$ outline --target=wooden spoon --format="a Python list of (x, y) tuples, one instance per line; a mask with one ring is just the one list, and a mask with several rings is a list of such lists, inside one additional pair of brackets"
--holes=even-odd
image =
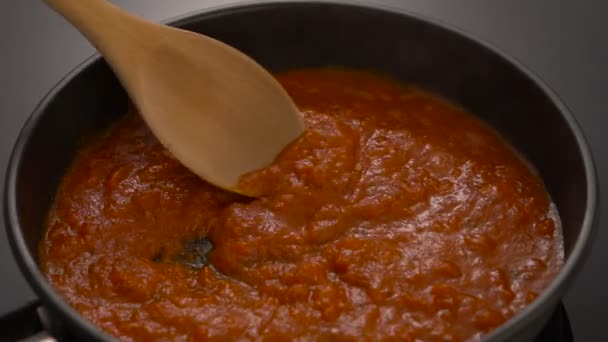
[(96, 47), (110, 65), (152, 131), (163, 145), (185, 166), (205, 180), (227, 190), (244, 193), (238, 186), (240, 176), (269, 165), (283, 149), (303, 132), (304, 124), (296, 107), (279, 83), (257, 63), (232, 47), (206, 36), (150, 22), (130, 14), (104, 0), (45, 0), (47, 4), (66, 18)]

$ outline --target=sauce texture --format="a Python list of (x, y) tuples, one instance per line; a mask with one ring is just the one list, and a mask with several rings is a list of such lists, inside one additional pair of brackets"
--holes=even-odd
[[(82, 149), (58, 190), (54, 207), (50, 211), (46, 236), (40, 244), (40, 262), (46, 276), (73, 307), (108, 333), (124, 341), (201, 341), (205, 340), (326, 341), (392, 340), (409, 341), (476, 341), (522, 310), (548, 285), (563, 264), (561, 229), (558, 217), (541, 180), (496, 133), (467, 112), (435, 96), (365, 72), (336, 69), (306, 69), (276, 75), (301, 110), (308, 128), (303, 136), (287, 148), (272, 166), (243, 178), (242, 185), (261, 196), (250, 200), (215, 188), (190, 173), (161, 146), (136, 113), (131, 113), (99, 138)], [(183, 263), (184, 248), (206, 236), (213, 245), (205, 267), (193, 267)]]

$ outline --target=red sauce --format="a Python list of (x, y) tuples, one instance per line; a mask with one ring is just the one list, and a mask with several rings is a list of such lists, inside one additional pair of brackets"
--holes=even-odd
[[(105, 331), (125, 341), (233, 339), (281, 340), (377, 340), (391, 337), (407, 341), (476, 341), (527, 306), (548, 284), (559, 270), (563, 259), (560, 223), (541, 181), (498, 135), (467, 112), (437, 97), (364, 72), (326, 69), (292, 71), (277, 76), (300, 108), (309, 129), (268, 168), (244, 178), (243, 184), (261, 195), (258, 199), (245, 199), (214, 188), (190, 173), (164, 150), (137, 115), (131, 114), (94, 142), (83, 148), (65, 177), (49, 216), (47, 233), (41, 244), (41, 264), (47, 277), (73, 307)], [(208, 267), (192, 268), (177, 261), (186, 244), (206, 236), (213, 244)]]

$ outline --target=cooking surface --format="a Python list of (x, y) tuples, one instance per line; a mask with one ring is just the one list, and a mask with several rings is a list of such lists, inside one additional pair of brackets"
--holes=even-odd
[[(608, 140), (602, 129), (608, 126), (608, 118), (599, 110), (608, 107), (602, 80), (608, 78), (608, 72), (603, 63), (608, 55), (608, 42), (600, 39), (601, 17), (608, 8), (601, 0), (580, 2), (564, 0), (551, 1), (552, 8), (539, 1), (534, 4), (524, 0), (515, 0), (501, 3), (478, 0), (464, 0), (456, 3), (437, 0), (379, 0), (374, 3), (396, 6), (433, 17), (461, 28), (490, 42), (516, 57), (538, 74), (559, 93), (575, 114), (590, 141), (596, 159), (601, 183), (603, 174), (608, 170), (608, 157), (603, 148), (608, 146)], [(0, 99), (0, 169), (3, 174), (11, 147), (24, 121), (40, 99), (63, 75), (93, 52), (92, 48), (72, 29), (57, 16), (46, 9), (39, 0), (23, 0), (0, 3), (2, 37), (0, 47), (3, 52), (1, 70), (5, 83)], [(593, 253), (575, 284), (569, 292), (565, 301), (576, 339), (583, 341), (608, 339), (608, 333), (602, 324), (608, 314), (608, 296), (604, 290), (608, 285), (608, 278), (602, 260), (608, 259), (608, 250), (602, 247), (608, 243), (608, 235), (602, 229), (603, 216), (600, 220), (600, 230)], [(3, 281), (0, 285), (0, 315), (10, 311), (35, 297), (17, 269), (10, 253), (3, 228), (0, 232), (0, 265)], [(234, 2), (224, 0), (204, 1), (182, 0), (169, 2), (160, 0), (123, 0), (116, 3), (152, 19), (161, 20), (196, 9)], [(604, 201), (601, 209), (608, 207)]]

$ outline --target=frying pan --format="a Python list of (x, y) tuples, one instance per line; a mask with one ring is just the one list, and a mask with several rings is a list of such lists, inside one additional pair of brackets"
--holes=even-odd
[[(594, 237), (597, 200), (597, 187), (594, 163), (587, 144), (575, 119), (558, 97), (537, 77), (519, 63), (494, 48), (442, 23), (397, 10), (372, 5), (337, 2), (299, 2), (244, 4), (192, 14), (168, 23), (182, 28), (206, 34), (238, 48), (272, 71), (278, 72), (292, 68), (335, 65), (373, 70), (437, 93), (463, 106), (497, 129), (538, 171), (555, 203), (562, 218), (566, 260), (563, 269), (546, 290), (522, 312), (486, 336), (485, 341), (532, 341), (547, 321), (577, 274), (589, 252)], [(37, 246), (43, 234), (43, 223), (60, 180), (73, 159), (82, 135), (105, 128), (127, 111), (128, 98), (112, 72), (100, 56), (94, 56), (66, 76), (42, 101), (26, 123), (15, 145), (7, 171), (4, 194), (4, 217), (12, 249), (23, 273), (39, 297), (41, 303), (37, 310), (23, 311), (21, 315), (37, 313), (44, 323), (0, 327), (14, 332), (14, 337), (36, 332), (42, 325), (47, 330), (32, 337), (38, 340), (51, 336), (60, 339), (103, 341), (112, 339), (70, 307), (45, 279), (37, 264)]]

